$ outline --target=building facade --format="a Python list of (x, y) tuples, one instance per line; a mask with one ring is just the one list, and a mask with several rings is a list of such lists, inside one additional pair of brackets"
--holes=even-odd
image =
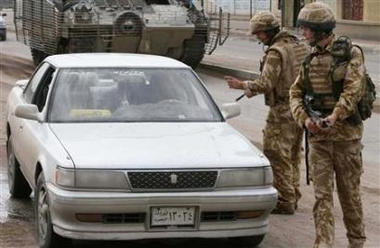
[[(260, 11), (271, 11), (281, 19), (283, 26), (288, 27), (294, 26), (299, 9), (306, 3), (316, 1), (325, 3), (331, 7), (337, 19), (337, 27), (334, 31), (340, 35), (346, 35), (356, 39), (367, 39), (376, 41), (380, 40), (380, 0), (203, 0), (206, 11), (210, 13), (215, 12), (220, 7), (225, 11), (234, 16), (245, 16), (248, 18)], [(285, 15), (281, 14), (285, 11)]]

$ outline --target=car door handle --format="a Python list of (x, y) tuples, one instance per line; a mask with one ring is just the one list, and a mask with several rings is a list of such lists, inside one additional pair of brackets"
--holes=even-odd
[(23, 126), (21, 124), (19, 127), (20, 130), (23, 130)]

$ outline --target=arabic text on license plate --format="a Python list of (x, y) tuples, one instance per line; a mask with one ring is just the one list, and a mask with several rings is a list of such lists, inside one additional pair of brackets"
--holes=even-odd
[(181, 225), (194, 225), (195, 213), (195, 208), (193, 207), (154, 207), (153, 209), (152, 207), (151, 221), (151, 225), (154, 226)]

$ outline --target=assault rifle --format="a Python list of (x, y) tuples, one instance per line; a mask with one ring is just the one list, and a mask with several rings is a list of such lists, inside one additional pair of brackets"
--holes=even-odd
[(310, 95), (305, 95), (304, 100), (304, 105), (306, 109), (306, 111), (314, 123), (318, 124), (323, 128), (327, 128), (330, 126), (328, 122), (329, 121), (327, 121), (323, 119), (323, 115), (320, 111), (314, 110), (313, 110), (312, 106), (314, 105), (314, 101), (315, 101), (314, 97)]
[[(313, 96), (309, 95), (305, 95), (303, 102), (305, 107), (306, 111), (311, 119), (314, 123), (319, 123), (322, 128), (327, 128), (329, 127), (329, 123), (325, 120), (323, 118), (323, 114), (319, 111), (311, 109), (313, 105), (315, 100)], [(306, 175), (306, 181), (308, 186), (310, 184), (309, 171), (309, 162), (308, 158), (309, 150), (309, 143), (308, 141), (309, 137), (309, 133), (307, 129), (305, 127), (305, 155)]]

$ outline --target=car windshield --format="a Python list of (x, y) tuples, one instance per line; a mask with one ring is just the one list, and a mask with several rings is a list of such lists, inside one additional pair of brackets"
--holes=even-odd
[(48, 117), (50, 122), (172, 122), (199, 121), (203, 122), (222, 121), (222, 117), (215, 104), (200, 81), (190, 69), (149, 69), (101, 68), (79, 69), (64, 69), (60, 70), (55, 80)]

